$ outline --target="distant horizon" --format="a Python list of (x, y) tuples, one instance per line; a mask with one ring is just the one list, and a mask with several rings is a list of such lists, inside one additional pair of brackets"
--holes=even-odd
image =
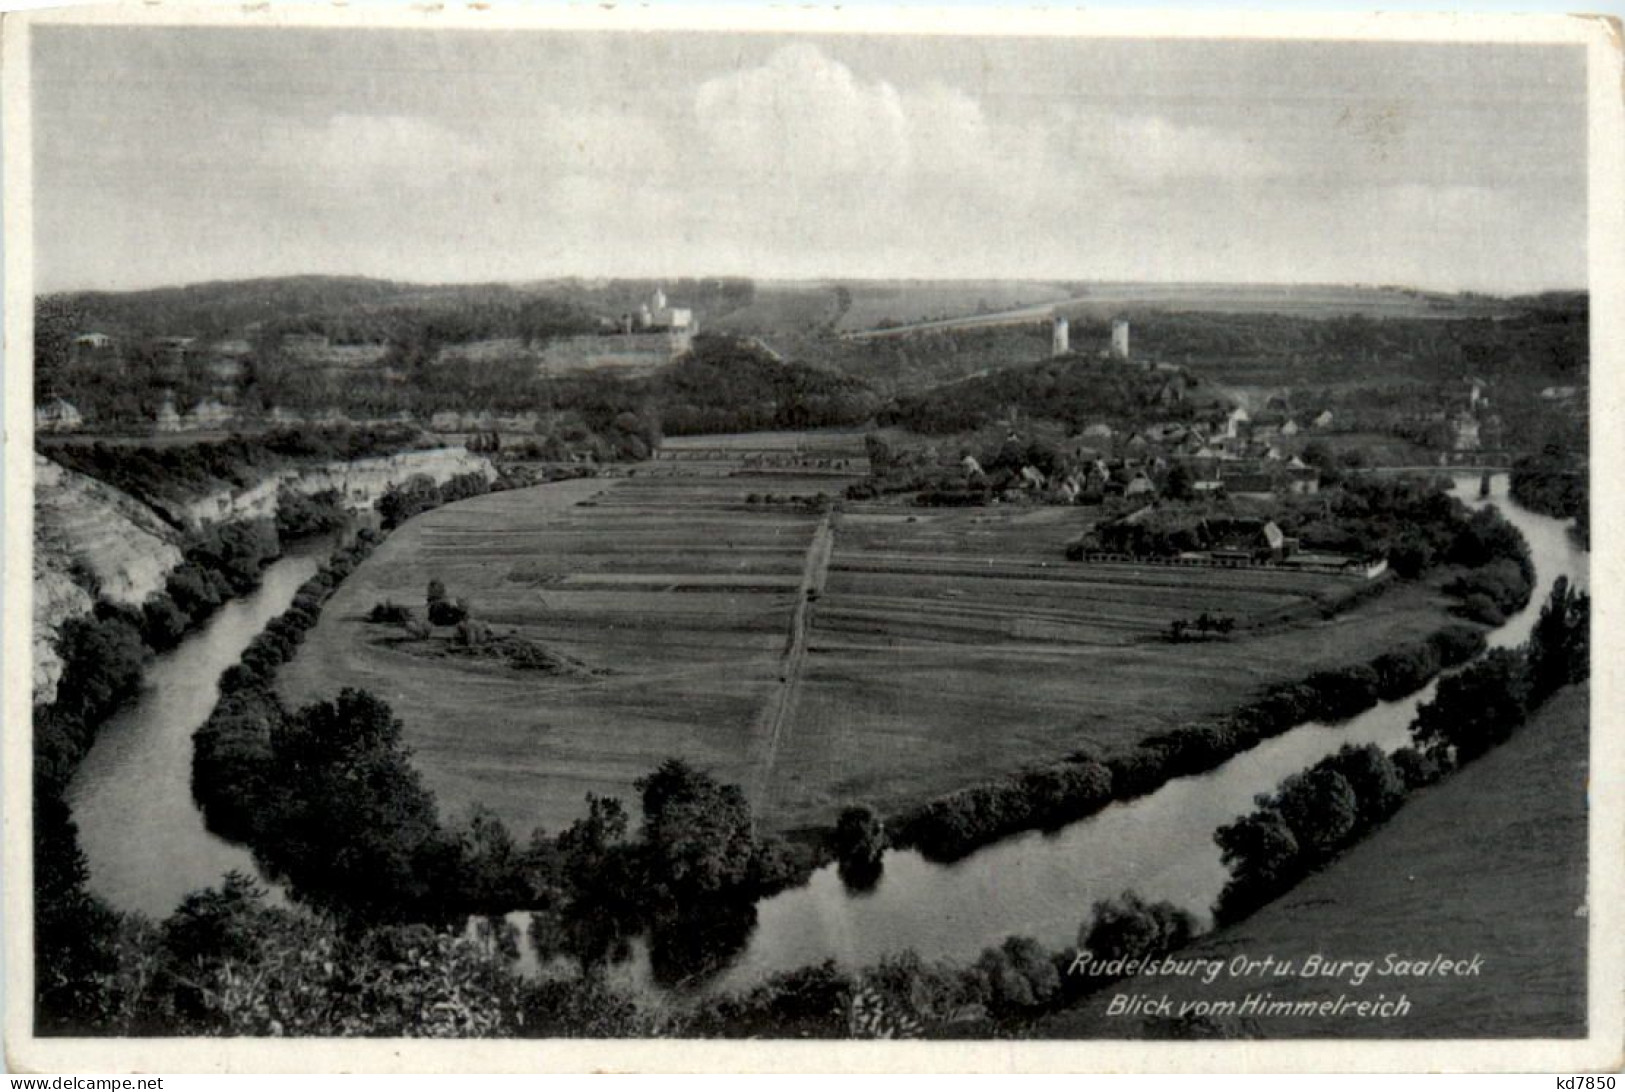
[(848, 276), (833, 274), (786, 277), (759, 276), (742, 273), (624, 274), (580, 274), (566, 273), (496, 279), (436, 280), (363, 273), (318, 272), (254, 274), (185, 281), (170, 281), (118, 287), (93, 286), (35, 290), (34, 296), (128, 295), (270, 281), (325, 280), (390, 284), (415, 288), (463, 288), (486, 287), (520, 288), (558, 283), (679, 283), (685, 281), (747, 281), (756, 286), (771, 285), (795, 286), (828, 283), (875, 284), (1001, 284), (1068, 285), (1082, 288), (1116, 286), (1171, 288), (1262, 289), (1298, 290), (1320, 288), (1355, 289), (1451, 296), (1473, 295), (1507, 299), (1556, 294), (1589, 294), (1589, 285), (1552, 285), (1507, 291), (1490, 291), (1474, 288), (1454, 288), (1397, 282), (1304, 280), (1288, 281), (1134, 279), (1085, 277), (949, 276)]

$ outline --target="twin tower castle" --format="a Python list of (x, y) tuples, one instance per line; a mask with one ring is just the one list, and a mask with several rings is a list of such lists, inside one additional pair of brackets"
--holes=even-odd
[[(1110, 354), (1113, 359), (1126, 360), (1130, 358), (1129, 323), (1126, 319), (1113, 319), (1111, 330)], [(1067, 318), (1056, 316), (1053, 321), (1052, 332), (1052, 356), (1061, 356), (1070, 352), (1069, 335), (1069, 324)]]

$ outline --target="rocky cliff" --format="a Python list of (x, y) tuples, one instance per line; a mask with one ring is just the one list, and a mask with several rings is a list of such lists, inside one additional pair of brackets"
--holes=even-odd
[(168, 514), (178, 523), (193, 527), (224, 521), (273, 516), (278, 494), (284, 487), (307, 495), (330, 489), (338, 490), (346, 506), (354, 510), (371, 509), (386, 490), (417, 475), (426, 475), (439, 484), (460, 474), (477, 473), (492, 481), (497, 475), (490, 461), (461, 447), (445, 447), (371, 458), (315, 464), (283, 470), (249, 488), (210, 494), (168, 509)]
[(34, 702), (53, 701), (61, 666), (54, 650), (58, 630), (66, 620), (92, 610), (96, 596), (113, 603), (136, 606), (162, 587), (170, 571), (181, 562), (180, 534), (151, 509), (118, 490), (35, 455), (34, 600), (33, 604)]
[(250, 488), (208, 495), (158, 512), (117, 489), (36, 455), (33, 635), (35, 705), (53, 701), (62, 666), (54, 647), (62, 623), (93, 609), (97, 596), (113, 603), (136, 606), (164, 587), (167, 576), (182, 560), (180, 527), (197, 528), (220, 522), (274, 516), (278, 493), (283, 487), (308, 494), (336, 488), (348, 508), (369, 509), (389, 487), (421, 474), (441, 483), (459, 474), (478, 473), (490, 480), (497, 475), (489, 460), (457, 446), (342, 462), (332, 462), (279, 471)]

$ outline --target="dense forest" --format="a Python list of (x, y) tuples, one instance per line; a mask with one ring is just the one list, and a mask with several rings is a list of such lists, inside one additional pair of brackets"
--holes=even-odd
[[(561, 454), (589, 454), (598, 459), (645, 458), (664, 434), (857, 424), (875, 415), (881, 400), (862, 379), (780, 358), (755, 341), (703, 333), (694, 338), (692, 350), (649, 376), (628, 376), (609, 370), (543, 375), (527, 347), (599, 330), (598, 318), (576, 302), (499, 286), (446, 290), (415, 299), (396, 286), (343, 282), (340, 287), (364, 302), (298, 312), (297, 306), (321, 298), (321, 282), (295, 281), (268, 293), (268, 303), (246, 290), (239, 310), (237, 293), (173, 290), (152, 294), (152, 313), (129, 304), (154, 329), (217, 330), (248, 313), (269, 313), (246, 337), (237, 328), (238, 347), (227, 360), (205, 346), (179, 353), (128, 323), (107, 323), (120, 341), (106, 353), (75, 352), (73, 338), (91, 327), (96, 305), (118, 320), (128, 301), (48, 297), (38, 302), (36, 334), (36, 398), (64, 397), (99, 428), (150, 430), (166, 400), (182, 413), (208, 400), (226, 400), (249, 429), (276, 410), (374, 421), (408, 416), (423, 424), (439, 412), (535, 414), (537, 441)], [(447, 349), (493, 339), (509, 339), (517, 348), (476, 359)], [(719, 301), (747, 299), (750, 282), (714, 282), (709, 290)], [(325, 339), (318, 350), (295, 345), (295, 338), (313, 334)], [(207, 323), (196, 317), (213, 307), (228, 317)]]
[(748, 280), (735, 278), (597, 282), (563, 280), (523, 284), (424, 285), (355, 277), (303, 276), (216, 282), (125, 292), (77, 292), (42, 296), (37, 303), (37, 351), (48, 360), (76, 333), (95, 331), (133, 341), (166, 336), (185, 336), (205, 340), (262, 333), (271, 337), (292, 333), (319, 334), (341, 344), (382, 343), (409, 338), (413, 329), (430, 328), (453, 341), (541, 334), (549, 323), (579, 326), (593, 314), (617, 315), (635, 309), (662, 286), (675, 299), (706, 314), (723, 314), (751, 303), (755, 286)]
[(1060, 421), (1073, 432), (1100, 420), (1123, 423), (1190, 419), (1202, 409), (1218, 406), (1218, 395), (1196, 377), (1182, 371), (1149, 370), (1116, 362), (1064, 357), (1022, 367), (1009, 368), (935, 388), (925, 393), (901, 396), (881, 419), (920, 433), (941, 434), (974, 430), (1017, 413), (1028, 419)]
[(1529, 509), (1555, 518), (1575, 520), (1574, 533), (1582, 543), (1589, 544), (1590, 491), (1587, 461), (1581, 453), (1561, 443), (1548, 443), (1537, 453), (1521, 458), (1513, 465), (1510, 476), (1510, 491), (1515, 500)]

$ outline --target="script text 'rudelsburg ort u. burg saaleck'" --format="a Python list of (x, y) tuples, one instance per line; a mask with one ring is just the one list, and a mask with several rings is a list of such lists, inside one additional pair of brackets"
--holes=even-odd
[(1068, 967), (1068, 974), (1116, 978), (1147, 977), (1197, 978), (1210, 985), (1220, 978), (1323, 978), (1343, 981), (1352, 986), (1361, 986), (1370, 978), (1418, 978), (1479, 977), (1483, 972), (1483, 956), (1476, 952), (1469, 958), (1455, 958), (1440, 954), (1417, 958), (1388, 952), (1381, 960), (1334, 959), (1315, 952), (1301, 959), (1280, 959), (1270, 955), (1255, 958), (1242, 953), (1225, 960), (1194, 957), (1161, 956), (1096, 959), (1088, 952), (1079, 952)]

